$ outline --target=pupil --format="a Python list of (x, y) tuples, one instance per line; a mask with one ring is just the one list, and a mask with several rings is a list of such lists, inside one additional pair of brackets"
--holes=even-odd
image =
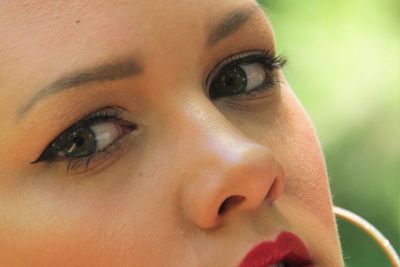
[(79, 136), (75, 138), (73, 142), (75, 142), (73, 143), (80, 147), (81, 146), (83, 145), (85, 141), (84, 138), (85, 137)]
[(229, 66), (222, 69), (221, 72), (212, 83), (210, 89), (210, 97), (214, 99), (220, 97), (233, 95), (242, 93), (246, 87), (247, 83), (247, 78), (246, 74), (241, 67), (234, 66), (234, 67)]
[(229, 86), (233, 85), (235, 81), (234, 77), (230, 76), (228, 76), (224, 75), (223, 77), (222, 75), (222, 80), (225, 86)]

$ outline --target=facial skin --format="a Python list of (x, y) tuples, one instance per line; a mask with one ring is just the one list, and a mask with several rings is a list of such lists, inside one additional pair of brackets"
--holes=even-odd
[[(42, 1), (7, 1), (0, 6), (0, 218), (0, 266), (150, 266), (236, 267), (250, 250), (260, 242), (275, 239), (281, 231), (290, 231), (302, 238), (317, 266), (343, 266), (333, 213), (325, 165), (316, 134), (306, 114), (279, 70), (274, 71), (281, 82), (256, 99), (228, 97), (214, 100), (208, 96), (206, 81), (213, 69), (223, 60), (235, 54), (260, 50), (275, 51), (272, 29), (266, 17), (254, 0), (161, 1)], [(92, 161), (88, 168), (78, 167), (67, 172), (65, 157), (50, 165), (44, 161), (33, 163), (60, 133), (87, 115), (107, 107), (119, 107), (125, 110), (121, 119), (136, 124), (137, 128), (119, 140), (120, 148), (106, 157)], [(68, 88), (59, 85), (58, 92), (40, 93), (62, 77), (110, 63), (129, 62), (132, 69), (123, 77), (98, 81), (91, 80)], [(242, 14), (234, 31), (215, 26), (233, 14)]]

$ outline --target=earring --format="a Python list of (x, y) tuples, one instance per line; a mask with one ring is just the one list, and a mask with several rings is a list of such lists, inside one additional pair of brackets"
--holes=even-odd
[(393, 267), (400, 267), (400, 261), (399, 257), (393, 247), (390, 243), (387, 238), (386, 239), (380, 231), (379, 231), (371, 224), (363, 218), (356, 214), (345, 209), (338, 207), (334, 207), (333, 210), (337, 218), (342, 219), (351, 223), (364, 232), (377, 242), (377, 243), (389, 259)]

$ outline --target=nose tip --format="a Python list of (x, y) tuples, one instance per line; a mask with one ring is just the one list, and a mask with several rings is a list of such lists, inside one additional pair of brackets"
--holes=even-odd
[(272, 203), (278, 198), (284, 187), (284, 174), (281, 166), (276, 160), (270, 151), (266, 147), (253, 143), (247, 143), (235, 148), (230, 147), (223, 151), (219, 148), (215, 155), (214, 160), (203, 169), (198, 176), (194, 178), (187, 191), (184, 209), (191, 221), (196, 224), (199, 228), (206, 229), (213, 229), (218, 227), (227, 222), (228, 217), (232, 218), (237, 214), (254, 210), (260, 207), (264, 203)]

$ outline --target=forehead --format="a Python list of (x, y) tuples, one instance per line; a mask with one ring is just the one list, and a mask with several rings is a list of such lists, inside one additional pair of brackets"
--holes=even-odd
[(16, 35), (21, 34), (49, 36), (56, 38), (71, 34), (76, 35), (83, 33), (90, 34), (120, 32), (129, 30), (135, 33), (145, 32), (149, 29), (156, 30), (166, 30), (170, 27), (187, 28), (210, 24), (210, 20), (217, 18), (223, 12), (238, 6), (256, 4), (255, 0), (186, 0), (174, 1), (154, 0), (150, 1), (146, 0), (114, 1), (82, 0), (78, 1), (10, 1), (3, 3), (0, 7), (0, 21), (2, 26), (0, 30), (3, 34)]
[(93, 0), (61, 1), (6, 1), (0, 7), (0, 58), (3, 62), (9, 59), (15, 64), (24, 59), (30, 58), (30, 64), (41, 63), (51, 50), (52, 57), (66, 62), (80, 60), (83, 52), (88, 59), (92, 54), (105, 56), (120, 51), (130, 52), (140, 47), (147, 47), (151, 44), (155, 44), (163, 40), (164, 44), (168, 43), (181, 44), (188, 38), (193, 41), (209, 28), (220, 17), (239, 6), (257, 4), (252, 0), (180, 0), (170, 1), (158, 0), (104, 1)]

